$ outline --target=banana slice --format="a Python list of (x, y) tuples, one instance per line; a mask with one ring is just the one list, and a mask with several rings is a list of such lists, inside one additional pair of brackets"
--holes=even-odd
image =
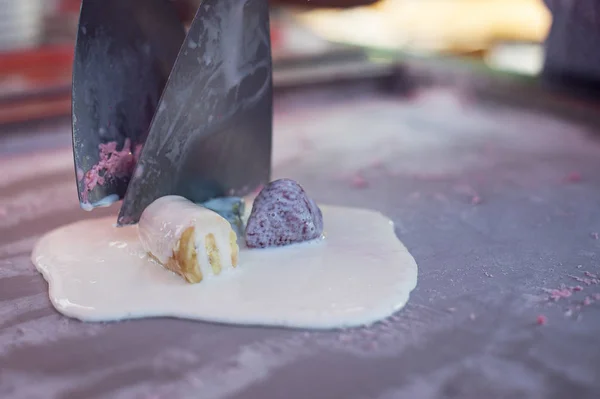
[(182, 276), (190, 283), (197, 283), (208, 277), (219, 275), (223, 270), (236, 267), (238, 262), (239, 250), (236, 234), (228, 221), (215, 212), (197, 205), (182, 197), (176, 196), (167, 196), (158, 199), (146, 208), (142, 215), (138, 225), (138, 233), (143, 248), (164, 267)]

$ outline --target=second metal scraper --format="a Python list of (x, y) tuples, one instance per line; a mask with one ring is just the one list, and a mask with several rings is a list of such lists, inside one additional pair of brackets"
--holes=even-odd
[(118, 219), (118, 225), (135, 224), (146, 206), (161, 196), (175, 194), (199, 202), (226, 195), (245, 195), (270, 179), (272, 127), (272, 72), (268, 0), (204, 0), (200, 6), (181, 49), (163, 93), (140, 157), (128, 187)]

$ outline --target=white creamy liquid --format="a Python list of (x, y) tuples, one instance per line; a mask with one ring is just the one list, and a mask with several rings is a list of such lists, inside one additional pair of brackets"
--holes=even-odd
[(322, 329), (367, 325), (390, 316), (404, 306), (417, 282), (417, 266), (413, 258), (396, 236), (391, 221), (379, 213), (362, 209), (322, 206), (326, 239), (272, 249), (254, 249), (240, 248), (240, 258), (238, 267), (199, 284), (190, 284), (149, 258), (139, 242), (137, 226), (114, 228), (114, 217), (83, 221), (59, 228), (45, 235), (37, 244), (32, 255), (32, 260), (49, 284), (50, 298), (55, 308), (64, 315), (87, 321), (110, 321), (148, 317), (173, 317), (234, 324), (276, 326)]

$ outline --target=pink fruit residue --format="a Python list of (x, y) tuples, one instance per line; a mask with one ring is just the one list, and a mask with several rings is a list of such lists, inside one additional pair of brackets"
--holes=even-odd
[[(569, 276), (569, 277), (575, 280), (588, 286), (592, 285), (596, 285), (600, 284), (600, 279), (596, 278), (584, 278), (576, 276), (570, 275)], [(585, 272), (588, 273), (590, 272)]]
[(82, 196), (85, 203), (88, 203), (88, 197), (90, 192), (97, 186), (102, 186), (110, 179), (127, 177), (131, 174), (139, 157), (141, 151), (142, 145), (137, 145), (132, 151), (130, 139), (126, 139), (124, 144), (121, 150), (117, 150), (117, 143), (115, 141), (99, 145), (100, 155), (100, 161), (90, 169), (83, 177), (83, 182), (84, 186)]
[(368, 186), (368, 182), (364, 177), (359, 174), (357, 174), (352, 177), (351, 183), (352, 187), (357, 188), (365, 188)]
[[(566, 303), (569, 307), (564, 313), (565, 316), (570, 317), (575, 313), (580, 314), (587, 306), (600, 302), (600, 292), (589, 292), (590, 290), (594, 290), (594, 286), (600, 285), (600, 278), (599, 273), (595, 273), (588, 271), (579, 271), (584, 277), (573, 275), (566, 275), (570, 278), (583, 284), (568, 287), (563, 284), (557, 289), (543, 289), (546, 293), (550, 294), (545, 298), (549, 301), (557, 303)], [(578, 295), (578, 292), (588, 291), (588, 293), (585, 297)], [(583, 265), (578, 265), (576, 269), (581, 269)], [(579, 320), (580, 315), (577, 316)], [(568, 298), (571, 300), (566, 300)]]
[(480, 194), (469, 184), (459, 184), (454, 186), (455, 192), (469, 196), (469, 203), (472, 205), (477, 205), (482, 204), (483, 200)]
[(550, 299), (556, 301), (563, 298), (567, 298), (571, 296), (573, 294), (572, 293), (569, 289), (565, 288), (563, 289), (554, 289), (550, 291)]
[(580, 173), (576, 172), (571, 172), (571, 173), (567, 175), (564, 179), (565, 182), (572, 183), (580, 182), (582, 179), (582, 177)]
[(476, 195), (474, 195), (471, 199), (471, 204), (473, 205), (477, 205), (482, 203), (482, 200), (480, 196)]
[(547, 323), (547, 317), (543, 315), (538, 315), (536, 321), (538, 325), (546, 325)]

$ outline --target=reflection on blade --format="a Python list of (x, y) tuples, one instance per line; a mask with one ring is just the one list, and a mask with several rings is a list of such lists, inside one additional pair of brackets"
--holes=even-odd
[(72, 120), (73, 124), (73, 145), (79, 197), (82, 208), (90, 210), (98, 206), (106, 206), (124, 196), (140, 150), (145, 140), (160, 97), (185, 36), (185, 31), (172, 6), (163, 0), (84, 0), (82, 4), (73, 67)]
[(172, 194), (182, 195), (195, 202), (200, 203), (212, 198), (228, 195), (242, 196), (268, 181), (270, 173), (272, 124), (272, 76), (268, 8), (268, 0), (205, 0), (200, 7), (181, 49), (151, 125), (149, 135), (128, 188), (118, 220), (119, 225), (136, 223), (145, 207), (161, 196)]

